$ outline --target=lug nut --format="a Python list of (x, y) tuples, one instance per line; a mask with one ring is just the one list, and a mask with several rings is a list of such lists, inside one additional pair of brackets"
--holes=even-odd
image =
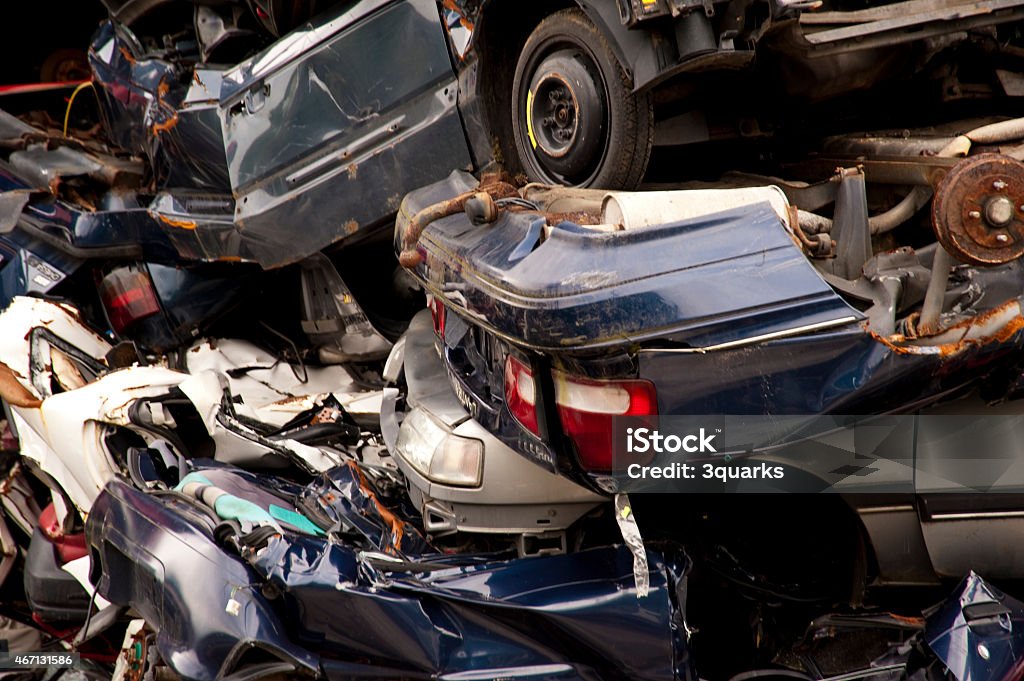
[(1007, 244), (1010, 240), (1007, 234), (997, 234), (995, 238), (996, 241), (1001, 244)]
[(972, 219), (978, 219), (981, 217), (981, 213), (979, 211), (973, 210), (968, 213), (968, 216)]
[(993, 188), (998, 191), (1002, 191), (1008, 187), (1008, 185), (1005, 181), (1001, 180), (997, 180), (993, 182)]

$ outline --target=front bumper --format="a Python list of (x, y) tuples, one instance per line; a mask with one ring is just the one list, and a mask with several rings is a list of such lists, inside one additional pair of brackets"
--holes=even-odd
[[(455, 531), (528, 535), (564, 531), (582, 516), (607, 499), (537, 465), (503, 443), (473, 419), (457, 398), (435, 344), (429, 310), (422, 310), (411, 322), (403, 343), (397, 344), (389, 365), (403, 364), (408, 389), (406, 413), (396, 412), (396, 391), (382, 404), (381, 423), (392, 455), (409, 482), (410, 495), (421, 511), (426, 529), (432, 533)], [(450, 436), (474, 439), (483, 444), (480, 484), (475, 487), (456, 487), (429, 479), (410, 463), (410, 447), (425, 447), (434, 452)], [(428, 422), (430, 428), (416, 427)]]

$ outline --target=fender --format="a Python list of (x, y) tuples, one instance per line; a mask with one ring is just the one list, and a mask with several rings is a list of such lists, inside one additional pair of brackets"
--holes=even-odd
[(646, 25), (642, 28), (631, 30), (624, 25), (618, 2), (611, 0), (576, 0), (576, 2), (607, 39), (614, 53), (629, 75), (635, 92), (646, 90), (663, 80), (663, 72), (676, 65), (679, 57), (674, 35), (662, 28)]
[[(620, 8), (621, 0), (574, 0), (606, 38), (613, 52), (631, 79), (634, 91), (639, 91), (649, 88), (664, 79), (666, 71), (677, 65), (679, 55), (672, 26), (669, 21), (659, 22), (648, 21), (642, 27), (631, 29), (626, 26), (629, 10)], [(460, 45), (449, 35), (449, 45), (456, 63), (466, 62), (468, 53), (476, 47), (477, 26), (488, 7), (507, 0), (494, 0), (483, 2), (469, 10), (465, 0), (455, 0), (451, 7), (461, 18), (461, 27), (468, 32)], [(566, 5), (558, 3), (550, 11), (561, 9)]]

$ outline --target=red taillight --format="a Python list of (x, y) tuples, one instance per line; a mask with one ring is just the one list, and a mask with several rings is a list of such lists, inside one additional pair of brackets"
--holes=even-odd
[(433, 328), (436, 335), (443, 340), (444, 336), (446, 317), (446, 307), (436, 298), (431, 295), (427, 303), (431, 313)]
[(564, 429), (576, 447), (580, 463), (585, 469), (595, 471), (611, 471), (613, 466), (613, 418), (619, 416), (640, 416), (657, 414), (658, 409), (655, 388), (651, 382), (643, 380), (598, 381), (574, 377), (558, 372), (553, 372), (555, 383), (557, 409)]
[(506, 404), (511, 414), (522, 426), (531, 432), (539, 435), (539, 430), (536, 409), (536, 388), (533, 373), (526, 364), (513, 356), (509, 355), (506, 360), (505, 367), (504, 388)]
[(55, 506), (51, 503), (41, 513), (39, 519), (39, 526), (45, 536), (56, 548), (62, 565), (82, 557), (88, 554), (84, 532), (73, 534), (64, 534), (58, 521)]
[(129, 266), (116, 269), (104, 277), (100, 283), (99, 291), (111, 325), (115, 332), (119, 334), (136, 322), (159, 312), (159, 304), (149, 276), (145, 271), (134, 266)]

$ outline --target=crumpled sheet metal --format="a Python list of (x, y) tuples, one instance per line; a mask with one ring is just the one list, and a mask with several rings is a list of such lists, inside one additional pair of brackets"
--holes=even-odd
[[(429, 0), (398, 3), (362, 0), (325, 14), (229, 69), (195, 68), (190, 79), (180, 78), (180, 65), (168, 60), (131, 56), (131, 46), (107, 21), (96, 34), (89, 54), (106, 127), (120, 146), (147, 157), (154, 170), (157, 198), (149, 207), (153, 224), (164, 227), (167, 239), (184, 259), (256, 262), (268, 269), (296, 262), (336, 242), (385, 223), (405, 192), (435, 179), (453, 166), (469, 167), (471, 162), (457, 107), (456, 82), (435, 4)], [(436, 139), (449, 141), (443, 159), (433, 152)], [(303, 229), (281, 229), (283, 223), (304, 225)], [(418, 68), (407, 68), (410, 54)]]
[(305, 487), (300, 494), (307, 508), (317, 508), (339, 531), (350, 528), (362, 536), (373, 550), (396, 556), (424, 555), (435, 552), (419, 529), (407, 520), (415, 514), (411, 507), (393, 509), (382, 502), (367, 480), (361, 468), (354, 461), (345, 465), (328, 470), (318, 479)]
[(673, 678), (674, 656), (670, 625), (672, 610), (664, 566), (655, 560), (650, 596), (640, 601), (635, 595), (631, 553), (623, 548), (604, 548), (572, 554), (459, 566), (419, 574), (384, 571), (380, 566), (368, 567), (350, 547), (304, 539), (276, 541), (253, 565), (282, 591), (285, 610), (299, 637), (311, 643), (322, 637), (323, 645), (394, 669), (408, 668), (413, 677), (441, 677), (462, 672), (476, 672), (482, 678), (515, 677), (549, 665), (560, 665), (560, 677), (597, 678), (622, 675), (628, 678)]
[(949, 672), (959, 681), (1016, 681), (1024, 677), (1024, 604), (1002, 592), (971, 571), (946, 600), (927, 617), (924, 634), (927, 644)]
[[(7, 366), (23, 387), (37, 398), (43, 397), (32, 386), (31, 347), (29, 335), (34, 328), (44, 328), (85, 353), (97, 358), (103, 358), (110, 348), (110, 344), (83, 323), (73, 308), (37, 298), (15, 297), (12, 302), (0, 315), (0, 363)], [(50, 367), (41, 367), (42, 372), (49, 371)]]
[(378, 413), (381, 391), (367, 389), (354, 382), (348, 372), (341, 365), (323, 366), (300, 366), (281, 361), (275, 356), (248, 342), (231, 339), (204, 340), (191, 347), (185, 356), (188, 371), (192, 374), (210, 370), (227, 377), (227, 386), (233, 394), (245, 394), (245, 405), (236, 407), (247, 416), (278, 427), (282, 426), (298, 414), (313, 408), (329, 394), (334, 396), (347, 411), (359, 413)]
[(159, 632), (156, 641), (161, 657), (180, 677), (208, 681), (218, 677), (222, 670), (232, 671), (232, 661), (256, 642), (274, 658), (290, 661), (294, 669), (315, 674), (318, 656), (288, 641), (285, 627), (267, 598), (253, 586), (255, 575), (242, 561), (227, 554), (213, 539), (193, 503), (177, 495), (162, 498), (143, 493), (116, 479), (98, 499), (86, 523), (95, 569), (100, 565), (103, 573), (97, 584), (100, 593), (117, 605), (129, 604)]
[[(340, 366), (309, 370), (307, 383), (300, 383), (286, 366), (251, 372), (233, 378), (228, 375), (242, 358), (252, 365), (272, 367), (275, 358), (242, 341), (221, 341), (219, 353), (212, 348), (217, 342), (204, 344), (208, 351), (191, 353), (204, 369), (191, 375), (161, 367), (132, 367), (109, 373), (86, 385), (70, 363), (58, 361), (53, 349), (33, 365), (30, 332), (38, 327), (46, 330), (101, 363), (111, 345), (88, 328), (69, 307), (34, 298), (17, 297), (0, 317), (0, 391), (17, 410), (16, 422), (22, 432), (23, 455), (35, 461), (67, 489), (78, 509), (87, 512), (99, 491), (115, 472), (102, 442), (103, 424), (130, 426), (128, 412), (137, 400), (162, 394), (173, 388), (181, 389), (193, 403), (216, 444), (218, 461), (256, 465), (289, 463), (269, 449), (227, 430), (218, 419), (226, 388), (251, 408), (247, 415), (279, 425), (293, 418), (297, 406), (315, 403), (329, 388), (348, 389), (353, 400), (361, 395)], [(279, 443), (314, 470), (328, 470), (341, 462), (340, 457), (328, 457), (324, 450), (288, 440)], [(51, 372), (62, 386), (82, 386), (48, 397), (33, 385), (33, 374), (48, 386)], [(296, 403), (289, 408), (274, 408), (283, 399)], [(61, 455), (69, 450), (79, 453), (76, 457)]]
[(111, 373), (78, 389), (53, 395), (44, 400), (38, 409), (15, 409), (13, 415), (20, 439), (22, 456), (35, 462), (44, 471), (58, 482), (81, 512), (87, 513), (105, 484), (117, 475), (117, 471), (104, 444), (104, 424), (128, 425), (128, 409), (136, 400), (165, 393), (184, 379), (186, 375), (158, 367), (135, 367)]
[[(114, 603), (135, 605), (159, 634), (160, 653), (176, 673), (203, 680), (236, 670), (230, 664), (240, 645), (255, 645), (300, 668), (316, 665), (327, 678), (401, 677), (410, 679), (529, 678), (677, 678), (687, 657), (673, 634), (675, 575), (658, 556), (650, 553), (650, 591), (647, 599), (636, 599), (632, 554), (622, 546), (594, 549), (568, 555), (506, 560), (496, 556), (447, 556), (433, 551), (416, 532), (403, 531), (402, 552), (383, 553), (394, 533), (392, 519), (382, 512), (352, 467), (341, 467), (317, 479), (300, 494), (305, 499), (334, 496), (326, 505), (347, 531), (327, 539), (291, 532), (272, 537), (264, 548), (241, 557), (223, 550), (213, 541), (211, 523), (176, 496), (153, 497), (115, 480), (97, 502), (87, 526), (88, 539), (104, 565), (100, 592)], [(275, 495), (295, 499), (296, 483), (221, 467), (216, 484), (239, 495), (252, 483)], [(315, 518), (299, 498), (296, 507)], [(164, 594), (156, 606), (152, 592)]]

